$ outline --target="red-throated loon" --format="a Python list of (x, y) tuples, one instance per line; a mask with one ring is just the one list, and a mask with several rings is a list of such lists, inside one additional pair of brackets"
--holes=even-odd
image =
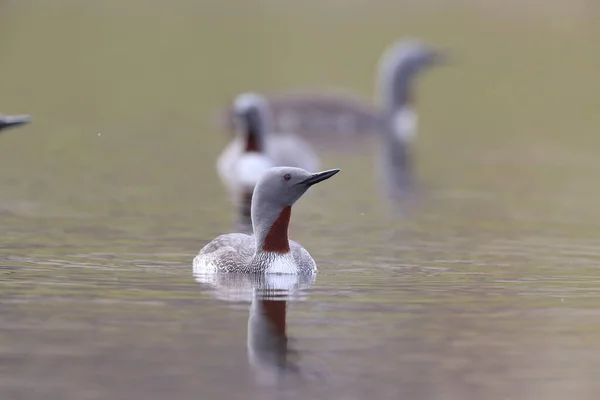
[(297, 243), (288, 239), (288, 228), (293, 204), (313, 185), (329, 178), (338, 173), (339, 168), (316, 173), (311, 173), (303, 169), (291, 167), (275, 167), (267, 170), (258, 181), (253, 191), (251, 211), (253, 234), (236, 233), (220, 235), (205, 246), (195, 258), (193, 263), (194, 270), (198, 273), (214, 273), (218, 272), (296, 274), (313, 273), (317, 271), (316, 263), (305, 248)]

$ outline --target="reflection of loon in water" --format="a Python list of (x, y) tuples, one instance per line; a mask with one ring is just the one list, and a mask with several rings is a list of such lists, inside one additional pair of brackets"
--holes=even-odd
[(302, 374), (297, 362), (298, 352), (290, 348), (287, 333), (287, 301), (303, 301), (306, 297), (302, 290), (309, 288), (315, 280), (316, 275), (250, 274), (209, 274), (203, 275), (194, 273), (197, 282), (212, 288), (214, 297), (221, 300), (234, 302), (243, 301), (251, 301), (248, 324), (247, 341), (248, 360), (258, 382), (263, 384), (274, 385), (293, 374)]

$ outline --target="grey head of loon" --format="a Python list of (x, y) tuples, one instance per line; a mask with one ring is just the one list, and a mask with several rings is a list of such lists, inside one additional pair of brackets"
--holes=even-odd
[(251, 214), (252, 224), (257, 246), (257, 250), (283, 252), (289, 252), (289, 242), (287, 232), (292, 206), (310, 187), (331, 177), (338, 173), (340, 169), (333, 169), (316, 173), (311, 173), (301, 168), (289, 167), (274, 167), (267, 170), (258, 181), (253, 193), (251, 208)]
[(418, 39), (409, 38), (397, 41), (386, 49), (380, 58), (378, 65), (378, 73), (380, 97), (386, 113), (393, 113), (414, 100), (412, 97), (412, 83), (420, 71), (428, 67), (447, 63), (449, 59), (447, 52), (430, 47)]
[(243, 93), (237, 96), (234, 102), (234, 111), (237, 134), (244, 139), (245, 147), (246, 152), (265, 152), (265, 139), (270, 130), (270, 115), (268, 103), (264, 97), (256, 93), (249, 93)]
[(26, 124), (31, 122), (31, 116), (27, 115), (15, 115), (13, 116), (0, 114), (0, 131), (5, 129), (22, 125)]

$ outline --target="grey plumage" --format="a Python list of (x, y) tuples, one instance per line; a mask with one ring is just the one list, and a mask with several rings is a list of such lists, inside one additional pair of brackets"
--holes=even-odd
[(313, 273), (317, 271), (316, 264), (306, 249), (295, 242), (288, 239), (288, 227), (292, 206), (311, 186), (335, 175), (340, 169), (329, 170), (317, 173), (311, 173), (303, 169), (291, 167), (273, 167), (264, 172), (254, 188), (251, 205), (252, 235), (237, 233), (221, 235), (206, 245), (194, 259), (194, 270), (199, 273), (228, 273), (232, 272), (247, 273), (271, 273), (292, 274)]
[[(282, 259), (288, 262), (288, 255), (281, 256), (275, 253), (256, 251), (256, 241), (255, 236), (241, 233), (232, 233), (221, 235), (212, 241), (201, 250), (198, 257), (204, 256), (205, 262), (214, 264), (218, 266), (215, 272), (226, 273), (258, 273), (265, 272), (267, 266)], [(307, 250), (295, 241), (289, 240), (291, 259), (299, 268), (297, 273), (311, 273), (316, 270), (316, 265)]]

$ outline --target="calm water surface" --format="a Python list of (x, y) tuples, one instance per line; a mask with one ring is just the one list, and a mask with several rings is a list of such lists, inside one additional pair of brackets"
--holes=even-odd
[[(555, 18), (550, 11), (539, 20), (515, 11), (463, 7), (447, 13), (366, 8), (354, 13), (337, 4), (326, 12), (317, 5), (287, 9), (266, 2), (247, 13), (231, 13), (231, 6), (178, 0), (175, 7), (132, 0), (84, 5), (64, 0), (49, 11), (41, 1), (9, 2), (0, 6), (2, 63), (0, 103), (4, 112), (31, 112), (36, 123), (3, 135), (0, 144), (0, 398), (4, 399), (305, 399), (597, 399), (600, 395), (600, 222), (598, 78), (598, 10), (586, 3)], [(240, 90), (276, 90), (300, 86), (340, 85), (371, 97), (374, 61), (384, 45), (406, 33), (455, 49), (461, 56), (459, 65), (429, 74), (420, 86), (421, 134), (418, 141), (419, 198), (413, 205), (393, 212), (375, 185), (371, 144), (356, 153), (323, 153), (323, 168), (343, 168), (335, 178), (313, 189), (293, 208), (291, 237), (306, 246), (320, 266), (316, 279), (247, 281), (243, 278), (215, 279), (193, 276), (191, 263), (200, 248), (217, 234), (229, 231), (234, 219), (214, 169), (214, 160), (227, 141), (214, 126), (214, 111)], [(255, 55), (246, 49), (260, 42)]]

